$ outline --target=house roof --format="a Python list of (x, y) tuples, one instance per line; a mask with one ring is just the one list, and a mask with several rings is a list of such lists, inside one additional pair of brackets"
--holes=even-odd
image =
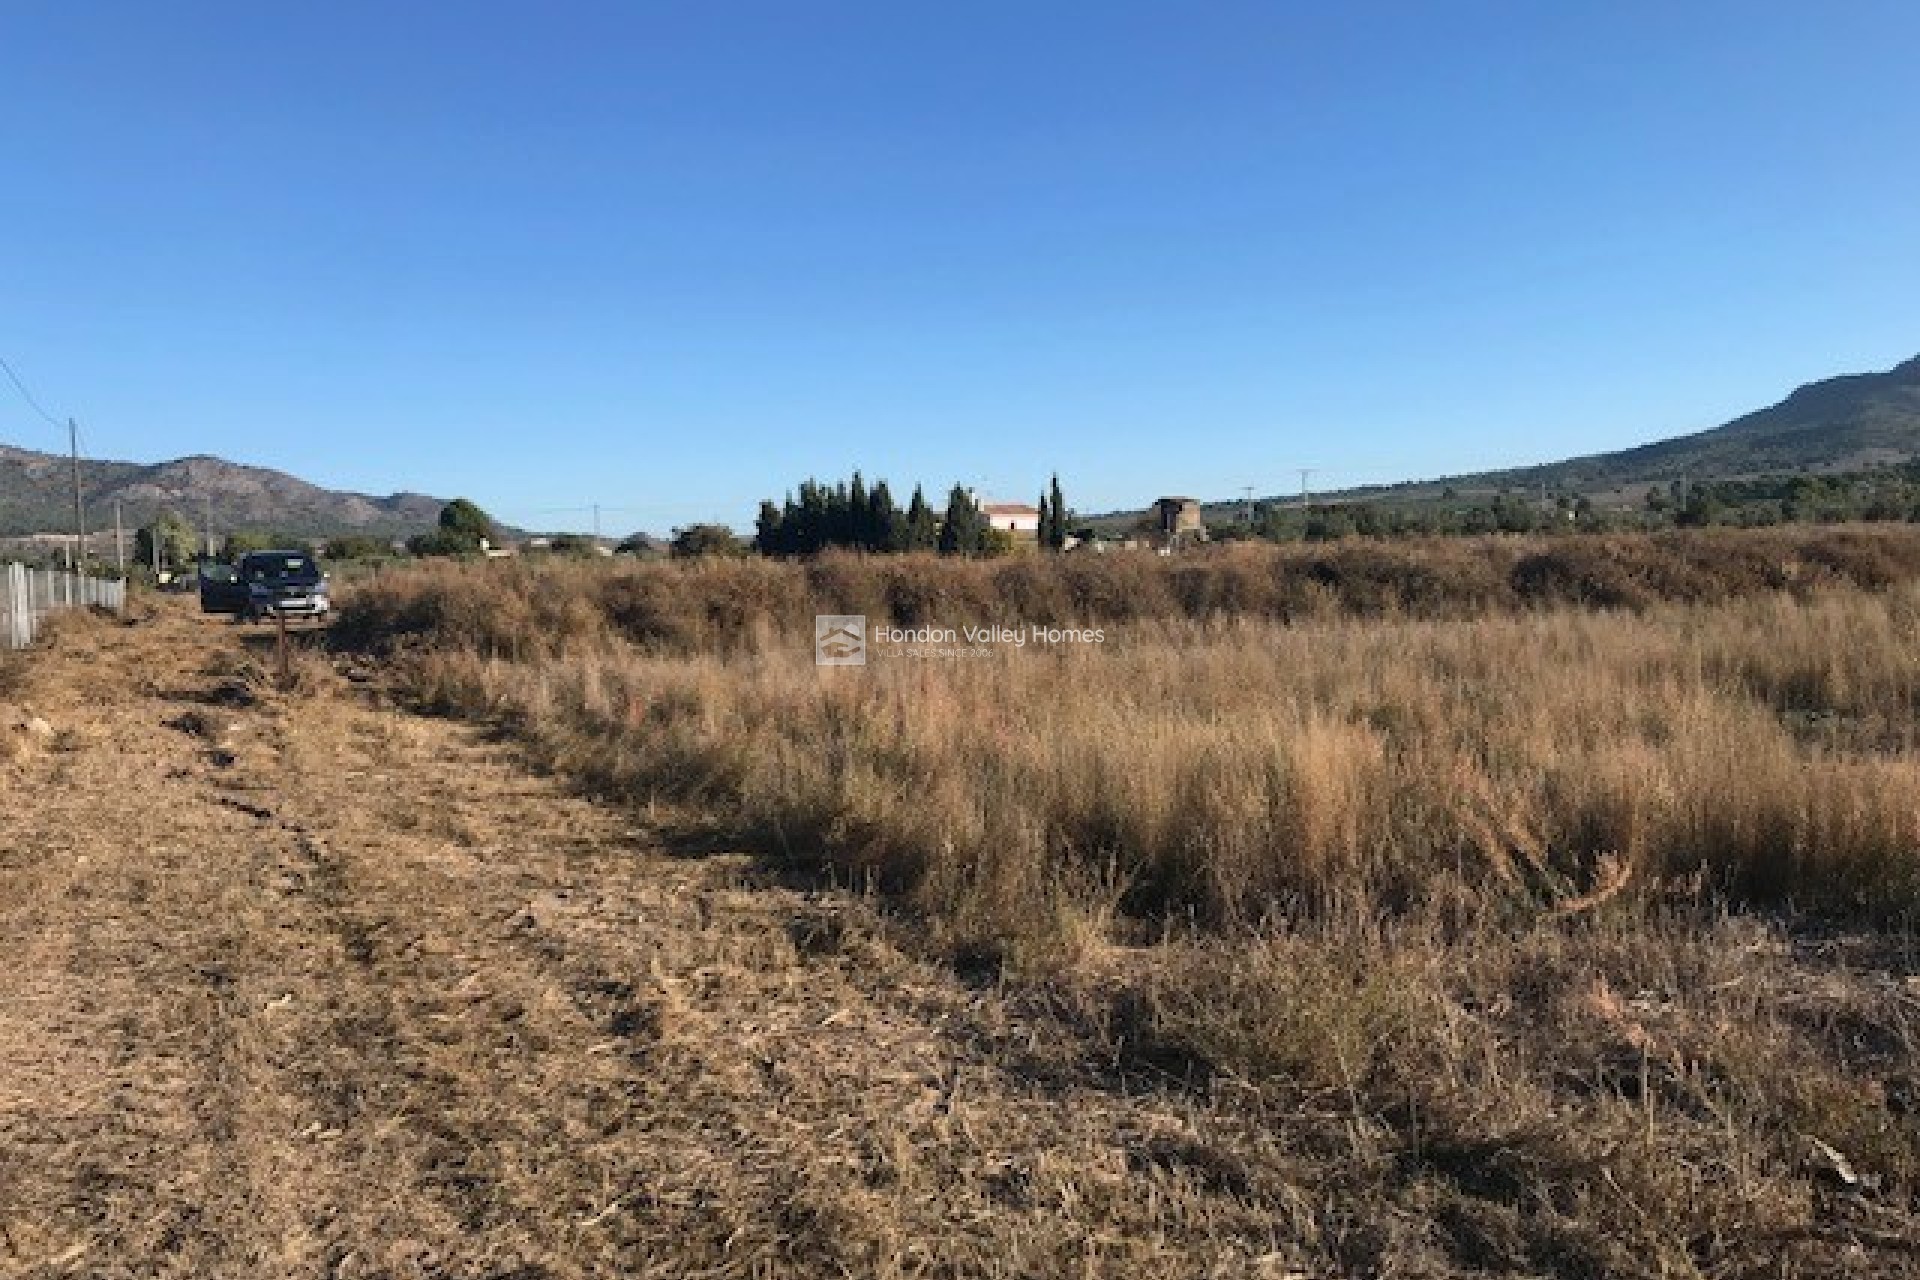
[(1017, 503), (989, 503), (981, 504), (980, 510), (987, 515), (1028, 515), (1039, 516), (1039, 509), (1035, 506)]

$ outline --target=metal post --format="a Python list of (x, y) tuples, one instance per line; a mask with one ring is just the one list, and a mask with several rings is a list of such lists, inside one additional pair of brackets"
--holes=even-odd
[(83, 571), (87, 552), (80, 461), (78, 447), (77, 422), (69, 417), (70, 444), (74, 498), (76, 568)]
[(21, 649), (31, 644), (31, 623), (30, 600), (25, 565), (15, 563), (6, 565), (7, 618), (8, 624), (7, 642), (10, 648)]

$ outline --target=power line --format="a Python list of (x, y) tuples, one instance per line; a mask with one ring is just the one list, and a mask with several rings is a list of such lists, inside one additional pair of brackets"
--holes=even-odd
[(516, 518), (524, 516), (566, 514), (588, 514), (596, 510), (605, 513), (629, 513), (649, 510), (645, 507), (633, 507), (602, 504), (581, 504), (573, 506), (534, 508), (490, 508), (494, 513)]
[(15, 370), (4, 358), (0, 356), (0, 368), (4, 370), (15, 388), (28, 405), (48, 424), (58, 429), (65, 429), (66, 425), (45, 409), (32, 394)]

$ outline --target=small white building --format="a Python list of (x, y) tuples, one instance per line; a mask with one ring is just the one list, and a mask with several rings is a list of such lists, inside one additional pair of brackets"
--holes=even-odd
[(1037, 507), (1025, 504), (984, 501), (979, 504), (979, 509), (991, 528), (1011, 533), (1016, 537), (1037, 539), (1039, 534), (1040, 511)]

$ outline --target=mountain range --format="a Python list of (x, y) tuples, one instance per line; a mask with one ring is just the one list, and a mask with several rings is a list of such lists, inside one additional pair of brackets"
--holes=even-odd
[[(1401, 501), (1438, 498), (1450, 490), (1458, 496), (1485, 495), (1508, 491), (1535, 492), (1544, 487), (1555, 492), (1625, 500), (1636, 497), (1650, 485), (1679, 480), (1723, 480), (1789, 473), (1827, 473), (1859, 470), (1920, 459), (1920, 355), (1887, 371), (1839, 376), (1803, 385), (1779, 402), (1704, 431), (1613, 452), (1583, 456), (1546, 464), (1347, 490), (1326, 495), (1329, 499)], [(1223, 512), (1236, 504), (1220, 503)]]
[[(1712, 429), (1626, 449), (1533, 466), (1354, 489), (1323, 495), (1326, 500), (1416, 501), (1542, 489), (1627, 502), (1651, 485), (1799, 472), (1839, 472), (1920, 459), (1920, 360), (1918, 356), (1884, 372), (1839, 376), (1801, 386), (1781, 401)], [(444, 500), (406, 491), (382, 497), (325, 489), (284, 473), (201, 455), (152, 464), (83, 460), (82, 490), (90, 527), (108, 525), (117, 501), (130, 528), (169, 508), (200, 524), (210, 512), (215, 527), (317, 535), (352, 533), (406, 536), (434, 525)], [(0, 445), (0, 536), (71, 529), (73, 497), (71, 463), (63, 456)], [(1240, 509), (1237, 500), (1208, 504), (1209, 514), (1226, 518)]]
[[(436, 523), (444, 500), (415, 493), (399, 493), (383, 497), (325, 489), (279, 471), (198, 455), (153, 464), (82, 460), (81, 489), (90, 529), (110, 526), (116, 501), (128, 528), (144, 524), (166, 509), (174, 511), (198, 525), (210, 518), (218, 531), (244, 529), (313, 536), (346, 533), (401, 537), (428, 529)], [(66, 457), (0, 445), (0, 536), (72, 530), (74, 498), (72, 464)]]

